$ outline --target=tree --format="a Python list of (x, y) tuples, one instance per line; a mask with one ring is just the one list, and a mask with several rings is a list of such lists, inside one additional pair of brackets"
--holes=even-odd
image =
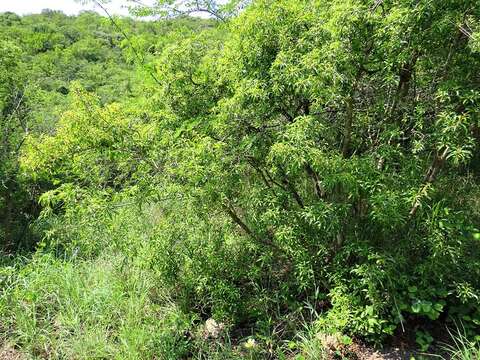
[[(126, 4), (130, 5), (130, 9), (134, 15), (141, 16), (159, 16), (163, 18), (179, 17), (200, 14), (205, 14), (223, 22), (236, 15), (250, 3), (250, 0), (231, 0), (225, 1), (209, 0), (157, 0), (153, 3), (146, 3), (141, 0), (126, 0)], [(84, 3), (92, 2), (108, 14), (108, 10), (103, 5), (108, 4), (109, 0), (78, 0)]]
[(415, 285), (422, 289), (413, 296), (436, 303), (449, 300), (453, 309), (460, 302), (475, 298), (476, 290), (447, 299), (447, 292), (462, 292), (457, 286), (459, 278), (471, 289), (479, 289), (479, 271), (474, 269), (479, 250), (477, 241), (478, 211), (470, 199), (478, 197), (477, 165), (480, 88), (475, 76), (480, 69), (474, 31), (480, 15), (475, 1), (419, 2), (406, 0), (391, 2), (357, 1), (281, 1), (259, 0), (231, 23), (231, 35), (220, 52), (200, 38), (166, 50), (161, 60), (163, 97), (175, 120), (166, 124), (184, 130), (169, 153), (171, 180), (178, 182), (184, 192), (198, 199), (199, 211), (222, 212), (257, 251), (255, 262), (266, 266), (257, 273), (270, 274), (268, 269), (288, 268), (277, 282), (257, 279), (260, 284), (269, 283), (274, 294), (283, 282), (291, 285), (285, 297), (306, 298), (319, 286), (332, 300), (331, 323), (354, 316), (354, 321), (340, 322), (342, 329), (365, 335), (391, 334), (402, 319), (392, 306), (392, 297), (398, 300), (406, 313), (417, 313), (406, 288)]
[(22, 186), (18, 178), (18, 156), (24, 140), (28, 132), (28, 109), (25, 97), (26, 89), (26, 84), (19, 61), (21, 57), (21, 50), (11, 42), (5, 41), (0, 41), (0, 145), (0, 210), (2, 221), (0, 228), (1, 247), (8, 251), (13, 249), (16, 245), (16, 241), (21, 234), (26, 219), (22, 219), (23, 215), (22, 210), (28, 204), (22, 204), (26, 197), (22, 190)]

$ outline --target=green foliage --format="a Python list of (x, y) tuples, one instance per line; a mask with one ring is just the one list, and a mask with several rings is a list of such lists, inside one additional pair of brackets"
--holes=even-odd
[(15, 250), (21, 245), (19, 239), (26, 243), (29, 237), (28, 230), (28, 224), (37, 211), (31, 201), (27, 191), (19, 176), (19, 169), (18, 156), (29, 128), (28, 108), (29, 104), (27, 98), (28, 88), (26, 80), (25, 69), (19, 61), (22, 52), (20, 48), (10, 41), (0, 39), (0, 173), (0, 249)]
[[(335, 324), (340, 330), (375, 338), (382, 334), (391, 335), (400, 324), (413, 317), (423, 317), (434, 320), (457, 303), (468, 301), (457, 294), (459, 279), (465, 280), (471, 302), (478, 287), (478, 242), (473, 238), (478, 220), (467, 199), (477, 196), (478, 184), (464, 169), (475, 167), (478, 88), (471, 80), (471, 70), (479, 66), (479, 59), (462, 40), (454, 40), (460, 30), (448, 20), (466, 12), (477, 17), (472, 3), (450, 3), (447, 9), (428, 2), (416, 8), (408, 2), (381, 5), (356, 2), (280, 2), (258, 1), (231, 24), (231, 34), (222, 51), (211, 40), (200, 37), (170, 49), (161, 60), (161, 81), (165, 89), (161, 101), (173, 115), (165, 124), (168, 132), (174, 126), (178, 147), (169, 144), (165, 169), (184, 193), (196, 197), (200, 211), (222, 211), (259, 250), (259, 262), (275, 269), (285, 268), (285, 277), (281, 281), (288, 290), (280, 297), (286, 306), (292, 299), (305, 296), (319, 283), (330, 298), (332, 307), (325, 323)], [(279, 289), (271, 283), (263, 291), (279, 294)], [(408, 291), (418, 285), (418, 294)], [(457, 183), (455, 190), (448, 184)]]
[[(33, 176), (35, 183), (25, 179), (19, 173), (18, 157), (26, 143), (31, 150), (35, 142), (24, 140), (27, 134), (48, 138), (61, 127), (67, 127), (61, 118), (69, 117), (73, 122), (75, 116), (81, 122), (80, 113), (73, 115), (69, 111), (79, 106), (84, 109), (93, 104), (131, 103), (136, 105), (128, 107), (130, 117), (137, 116), (134, 132), (139, 130), (138, 124), (146, 121), (147, 114), (141, 112), (141, 103), (151, 82), (144, 79), (145, 74), (152, 70), (152, 60), (155, 53), (160, 51), (179, 36), (187, 36), (198, 29), (211, 27), (211, 21), (196, 19), (183, 19), (176, 22), (168, 21), (155, 23), (116, 18), (115, 26), (107, 19), (93, 12), (84, 12), (76, 17), (69, 17), (60, 12), (46, 10), (40, 14), (19, 17), (11, 13), (0, 14), (0, 94), (1, 128), (0, 179), (3, 184), (0, 188), (0, 211), (3, 220), (0, 226), (2, 248), (7, 251), (30, 248), (37, 235), (31, 232), (30, 222), (38, 216), (39, 207), (36, 203), (40, 194), (53, 189), (62, 181), (67, 182), (66, 178), (44, 176), (48, 170), (44, 169)], [(71, 136), (80, 142), (68, 146), (68, 151), (74, 151), (72, 146), (89, 147), (88, 143), (82, 140), (83, 134), (71, 132)], [(142, 149), (115, 149), (109, 154), (109, 158), (118, 158), (125, 151), (138, 152)], [(145, 126), (142, 133), (127, 135), (147, 141), (151, 127)], [(45, 164), (46, 157), (32, 151), (32, 161), (40, 161), (37, 165)], [(85, 95), (82, 101), (76, 94), (84, 89), (96, 94), (93, 99)], [(107, 147), (117, 135), (113, 133), (101, 139)], [(132, 58), (132, 45), (143, 58)], [(86, 150), (81, 161), (88, 161), (91, 152)], [(136, 154), (130, 153), (130, 159), (124, 156), (120, 168)], [(103, 127), (90, 135), (97, 136), (99, 132), (110, 131)], [(119, 137), (129, 125), (125, 122), (122, 130), (118, 127)], [(79, 124), (76, 129), (88, 130)], [(75, 166), (85, 166), (80, 161)], [(90, 122), (97, 121), (90, 116)], [(110, 112), (115, 112), (113, 104)], [(99, 116), (110, 116), (105, 113)], [(72, 131), (71, 127), (64, 131)]]
[[(106, 21), (88, 12), (71, 21), (56, 13), (43, 14), (61, 22), (77, 24), (60, 36), (51, 23), (35, 25), (35, 35), (28, 38), (25, 51), (53, 72), (71, 72), (77, 61), (83, 65), (70, 76), (39, 79), (31, 97), (36, 104), (42, 91), (57, 91), (60, 80), (69, 79), (53, 131), (38, 131), (28, 136), (22, 147), (19, 168), (26, 187), (39, 189), (42, 212), (31, 228), (44, 235), (38, 254), (16, 276), (2, 299), (9, 334), (19, 346), (34, 354), (47, 343), (61, 356), (77, 356), (71, 334), (77, 334), (92, 356), (148, 358), (171, 351), (177, 358), (191, 352), (199, 358), (324, 357), (324, 336), (338, 338), (343, 349), (356, 338), (379, 344), (402, 331), (415, 332), (419, 347), (425, 351), (434, 341), (428, 330), (460, 318), (465, 323), (466, 337), (474, 339), (479, 332), (480, 260), (479, 154), (480, 62), (477, 37), (480, 14), (476, 1), (256, 0), (237, 16), (225, 15), (230, 10), (213, 2), (186, 2), (184, 8), (171, 7), (175, 2), (162, 1), (154, 11), (167, 11), (167, 15), (196, 11), (203, 5), (226, 23), (182, 17), (153, 25), (118, 18), (119, 24), (131, 29), (127, 39), (106, 31)], [(174, 319), (152, 324), (157, 304), (153, 291), (159, 291), (175, 304)], [(56, 321), (77, 306), (81, 312), (68, 335), (53, 335)], [(226, 333), (213, 342), (201, 335), (204, 322), (210, 317), (223, 324)], [(103, 320), (120, 309), (127, 320), (136, 310), (142, 313), (137, 322), (107, 325)], [(24, 298), (38, 292), (41, 309), (32, 308), (13, 322)], [(127, 96), (119, 96), (110, 88), (119, 78), (136, 84)], [(88, 314), (90, 294), (99, 288), (107, 293), (98, 303), (99, 314)], [(64, 306), (75, 295), (68, 290), (79, 278), (86, 296)], [(2, 22), (22, 33), (21, 19), (3, 14)], [(123, 291), (117, 290), (140, 275), (149, 283)], [(96, 266), (107, 269), (91, 281), (81, 272), (96, 274)], [(103, 68), (126, 70), (113, 78)], [(13, 67), (18, 55), (6, 57), (5, 66)], [(127, 298), (141, 297), (126, 311)], [(56, 276), (61, 267), (72, 280)], [(305, 330), (297, 325), (310, 313)], [(36, 334), (37, 329), (47, 329), (47, 338)], [(41, 279), (63, 284), (62, 290)], [(9, 43), (4, 52), (18, 51)], [(131, 335), (139, 341), (130, 347)]]
[(466, 360), (475, 359), (480, 356), (480, 350), (477, 339), (477, 343), (471, 341), (468, 336), (457, 328), (457, 332), (453, 333), (449, 331), (450, 337), (451, 335), (452, 344), (443, 346), (443, 350), (449, 355), (447, 355), (449, 359), (458, 360)]
[(425, 352), (428, 350), (432, 343), (434, 339), (433, 338), (428, 332), (418, 331), (416, 333), (416, 343), (418, 344), (420, 351)]
[(152, 358), (154, 354), (163, 359), (177, 359), (185, 354), (186, 349), (181, 346), (182, 328), (188, 329), (190, 320), (175, 308), (174, 304), (161, 294), (156, 292), (154, 279), (144, 270), (111, 256), (105, 256), (92, 261), (64, 262), (46, 254), (39, 254), (25, 266), (16, 265), (2, 269), (1, 278), (4, 288), (0, 308), (3, 329), (1, 338), (2, 342), (7, 338), (16, 342), (26, 354), (41, 358), (76, 358), (81, 359), (104, 358), (120, 358), (125, 359)]
[[(223, 212), (246, 238), (242, 243), (257, 250), (258, 273), (265, 274), (264, 264), (282, 274), (278, 281), (250, 278), (263, 293), (274, 294), (283, 306), (291, 306), (293, 299), (308, 296), (318, 284), (328, 294), (332, 308), (320, 324), (374, 339), (389, 335), (415, 318), (434, 321), (461, 304), (474, 301), (478, 287), (478, 242), (475, 237), (478, 218), (471, 200), (477, 196), (478, 184), (470, 171), (476, 171), (478, 112), (478, 86), (470, 80), (472, 72), (480, 63), (455, 22), (450, 22), (467, 12), (472, 19), (478, 16), (473, 3), (452, 2), (446, 7), (424, 2), (418, 7), (407, 1), (377, 5), (366, 2), (257, 1), (229, 27), (231, 32), (221, 52), (211, 37), (200, 36), (168, 49), (160, 59), (160, 80), (164, 87), (159, 104), (166, 107), (169, 119), (163, 123), (164, 135), (174, 133), (165, 153), (166, 183), (173, 182), (198, 203), (198, 212), (209, 212), (212, 217)], [(181, 285), (202, 274), (198, 272), (177, 280)], [(176, 274), (182, 274), (184, 260), (178, 261)]]

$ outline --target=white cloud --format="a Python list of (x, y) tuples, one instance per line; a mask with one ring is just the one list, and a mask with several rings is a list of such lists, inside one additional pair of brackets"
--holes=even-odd
[[(19, 14), (24, 14), (39, 13), (44, 9), (60, 10), (69, 15), (77, 14), (83, 10), (94, 10), (102, 13), (101, 9), (97, 8), (92, 4), (83, 5), (73, 0), (0, 0), (0, 12), (10, 11)], [(118, 15), (128, 15), (128, 10), (124, 6), (126, 2), (121, 0), (114, 0), (105, 6), (110, 13)]]

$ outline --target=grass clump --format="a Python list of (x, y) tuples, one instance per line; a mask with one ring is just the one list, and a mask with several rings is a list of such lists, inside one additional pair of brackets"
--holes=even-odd
[(155, 357), (169, 359), (178, 359), (186, 353), (186, 346), (182, 346), (183, 338), (183, 330), (189, 327), (189, 320), (169, 299), (156, 289), (154, 278), (147, 271), (137, 268), (118, 255), (106, 254), (93, 260), (82, 260), (72, 261), (60, 260), (49, 254), (37, 254), (27, 265), (14, 264), (15, 274), (8, 275), (9, 279), (3, 279), (8, 285), (3, 291), (0, 300), (0, 317), (3, 329), (2, 341), (12, 343), (26, 354), (40, 358), (98, 359), (103, 358), (136, 359), (145, 359)]

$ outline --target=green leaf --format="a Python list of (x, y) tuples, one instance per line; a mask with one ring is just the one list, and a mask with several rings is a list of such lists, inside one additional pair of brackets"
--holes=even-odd
[(412, 304), (411, 309), (414, 313), (420, 313), (422, 309), (422, 307), (420, 302), (415, 302), (417, 303)]

